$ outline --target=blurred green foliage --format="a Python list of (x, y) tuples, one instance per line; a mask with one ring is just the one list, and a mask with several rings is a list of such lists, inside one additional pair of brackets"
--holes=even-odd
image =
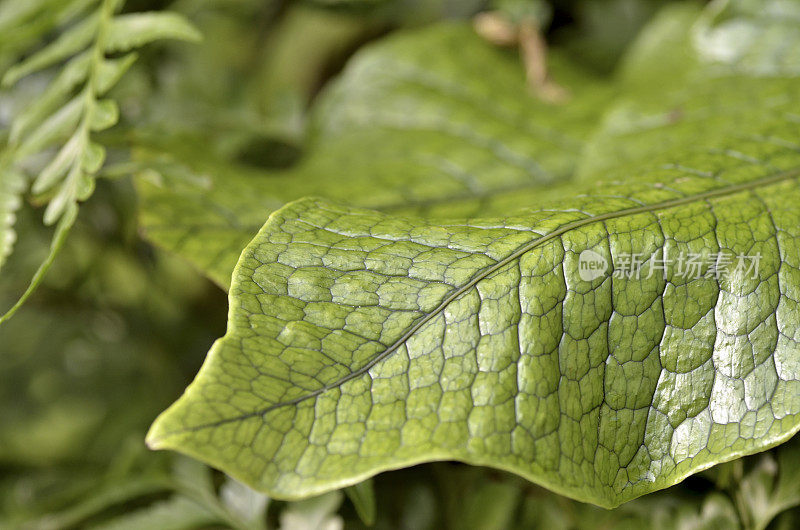
[[(142, 441), (150, 422), (179, 394), (195, 374), (213, 340), (225, 331), (226, 295), (180, 259), (152, 247), (138, 236), (136, 195), (127, 176), (132, 168), (126, 151), (200, 134), (209, 156), (263, 169), (291, 166), (304, 154), (310, 104), (355, 50), (396, 30), (451, 19), (468, 19), (480, 10), (502, 8), (505, 3), (476, 0), (319, 0), (300, 2), (269, 0), (128, 0), (126, 11), (170, 9), (186, 15), (205, 35), (201, 44), (179, 43), (147, 49), (112, 95), (121, 103), (121, 126), (101, 134), (102, 142), (112, 148), (95, 196), (83, 206), (71, 238), (36, 296), (0, 332), (0, 528), (360, 528), (374, 516), (377, 529), (632, 528), (796, 528), (800, 523), (800, 483), (797, 477), (800, 447), (796, 440), (775, 450), (713, 468), (674, 487), (607, 511), (563, 498), (509, 474), (452, 463), (435, 463), (383, 474), (358, 490), (295, 503), (274, 502), (198, 463), (173, 454), (147, 452)], [(548, 40), (596, 71), (608, 75), (631, 40), (664, 2), (653, 0), (553, 0)], [(7, 308), (25, 287), (32, 271), (47, 253), (51, 232), (40, 225), (40, 204), (28, 202), (18, 214), (16, 251), (1, 272), (0, 303)], [(29, 48), (52, 37), (66, 5), (52, 0), (35, 23), (0, 31), (0, 72), (17, 62)], [(0, 130), (7, 130), (15, 111), (26, 106), (58, 71), (56, 67), (27, 79), (17, 88), (0, 92)], [(2, 0), (0, 9), (19, 0)]]

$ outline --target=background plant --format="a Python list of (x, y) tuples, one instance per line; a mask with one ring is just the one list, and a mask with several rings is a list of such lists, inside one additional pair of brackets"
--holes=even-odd
[[(548, 58), (550, 77), (570, 91), (570, 101), (556, 106), (531, 95), (516, 49), (498, 50), (475, 35), (468, 22), (477, 11), (499, 9), (512, 21), (526, 3), (376, 1), (291, 3), (245, 0), (187, 2), (33, 1), (0, 3), (0, 59), (6, 84), (0, 103), (4, 147), (0, 165), (1, 254), (4, 258), (1, 296), (5, 307), (13, 307), (40, 263), (46, 264), (32, 278), (42, 288), (0, 331), (2, 374), (0, 453), (3, 523), (12, 527), (235, 528), (360, 526), (375, 519), (375, 527), (511, 528), (516, 527), (791, 527), (797, 521), (800, 486), (795, 479), (796, 442), (709, 469), (671, 488), (607, 511), (564, 498), (507, 473), (449, 463), (428, 464), (380, 475), (356, 488), (294, 503), (275, 501), (186, 457), (146, 451), (142, 443), (148, 425), (190, 382), (212, 340), (224, 333), (225, 293), (203, 278), (196, 268), (226, 289), (239, 254), (272, 210), (303, 195), (316, 194), (394, 213), (459, 216), (504, 212), (520, 202), (573, 193), (570, 182), (591, 179), (595, 170), (649, 155), (646, 133), (640, 142), (614, 140), (641, 131), (636, 112), (654, 83), (692, 86), (688, 79), (731, 68), (758, 76), (796, 73), (796, 60), (785, 43), (796, 37), (793, 3), (675, 4), (653, 18), (661, 2), (555, 2), (535, 11), (554, 52)], [(732, 41), (750, 43), (726, 54), (718, 44)], [(180, 255), (160, 251), (139, 236), (141, 227), (149, 240)], [(480, 100), (499, 78), (504, 89)], [(455, 163), (467, 158), (470, 175)]]

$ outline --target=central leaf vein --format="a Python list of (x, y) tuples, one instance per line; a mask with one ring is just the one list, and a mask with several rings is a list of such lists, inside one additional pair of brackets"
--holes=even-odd
[(714, 198), (731, 195), (797, 178), (800, 174), (800, 168), (796, 168), (749, 182), (718, 188), (702, 193), (643, 206), (628, 208), (593, 216), (568, 223), (547, 234), (536, 238), (524, 244), (507, 256), (494, 264), (478, 271), (468, 282), (452, 291), (432, 310), (418, 318), (403, 335), (370, 360), (366, 364), (333, 382), (290, 400), (282, 401), (255, 411), (191, 427), (187, 429), (193, 431), (264, 415), (279, 408), (296, 405), (304, 401), (318, 396), (366, 373), (374, 366), (392, 354), (423, 326), (439, 314), (453, 301), (474, 287), (480, 282), (535, 248), (574, 229), (595, 223), (622, 217), (672, 208), (699, 201), (707, 201)]

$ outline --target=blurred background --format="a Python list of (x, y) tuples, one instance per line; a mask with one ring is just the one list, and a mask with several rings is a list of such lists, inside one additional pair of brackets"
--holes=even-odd
[[(274, 502), (185, 457), (146, 450), (143, 440), (150, 423), (191, 382), (213, 340), (225, 333), (227, 294), (184, 261), (149, 244), (139, 234), (136, 194), (125, 157), (111, 153), (107, 174), (94, 195), (83, 207), (75, 230), (42, 287), (17, 316), (0, 328), (0, 528), (327, 528), (362, 528), (370, 518), (372, 490), (339, 492), (299, 503)], [(554, 0), (550, 2), (491, 2), (483, 0), (324, 0), (301, 2), (262, 0), (129, 0), (125, 11), (169, 9), (185, 14), (205, 35), (201, 43), (149, 47), (114, 94), (122, 106), (122, 124), (104, 134), (104, 144), (143, 153), (155, 144), (166, 149), (184, 134), (219, 159), (246, 167), (270, 169), (290, 167), (302, 158), (311, 131), (308, 111), (318, 94), (360, 48), (389, 34), (454, 20), (469, 23), (477, 13), (489, 9), (542, 9), (546, 40), (599, 77), (610, 76), (623, 51), (664, 0)], [(509, 474), (452, 463), (434, 463), (380, 475), (374, 479), (375, 528), (428, 528), (721, 528), (735, 519), (730, 498), (773, 488), (781, 454), (772, 451), (692, 477), (681, 485), (609, 511), (568, 500)], [(47, 253), (50, 231), (42, 227), (40, 207), (26, 203), (19, 213), (17, 250), (2, 271), (0, 304), (7, 308), (24, 289), (34, 269)], [(27, 78), (19, 88), (0, 93), (0, 129), (7, 129), (16, 110), (24, 106), (53, 72)], [(19, 49), (0, 35), (0, 71), (18, 59)], [(773, 526), (791, 528), (798, 514), (789, 510)]]

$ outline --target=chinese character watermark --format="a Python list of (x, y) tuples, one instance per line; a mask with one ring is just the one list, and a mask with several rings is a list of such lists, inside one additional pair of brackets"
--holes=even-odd
[[(665, 280), (671, 270), (672, 276), (688, 279), (713, 278), (718, 280), (733, 275), (744, 278), (757, 279), (762, 256), (760, 252), (753, 254), (733, 254), (729, 252), (701, 253), (688, 253), (682, 252), (673, 256), (665, 249), (659, 250), (648, 256), (642, 253), (623, 253), (614, 256), (612, 277), (619, 279), (649, 279), (659, 274)], [(601, 254), (592, 250), (585, 250), (579, 255), (578, 264), (579, 277), (585, 281), (592, 281), (606, 275), (609, 269), (608, 260)]]

